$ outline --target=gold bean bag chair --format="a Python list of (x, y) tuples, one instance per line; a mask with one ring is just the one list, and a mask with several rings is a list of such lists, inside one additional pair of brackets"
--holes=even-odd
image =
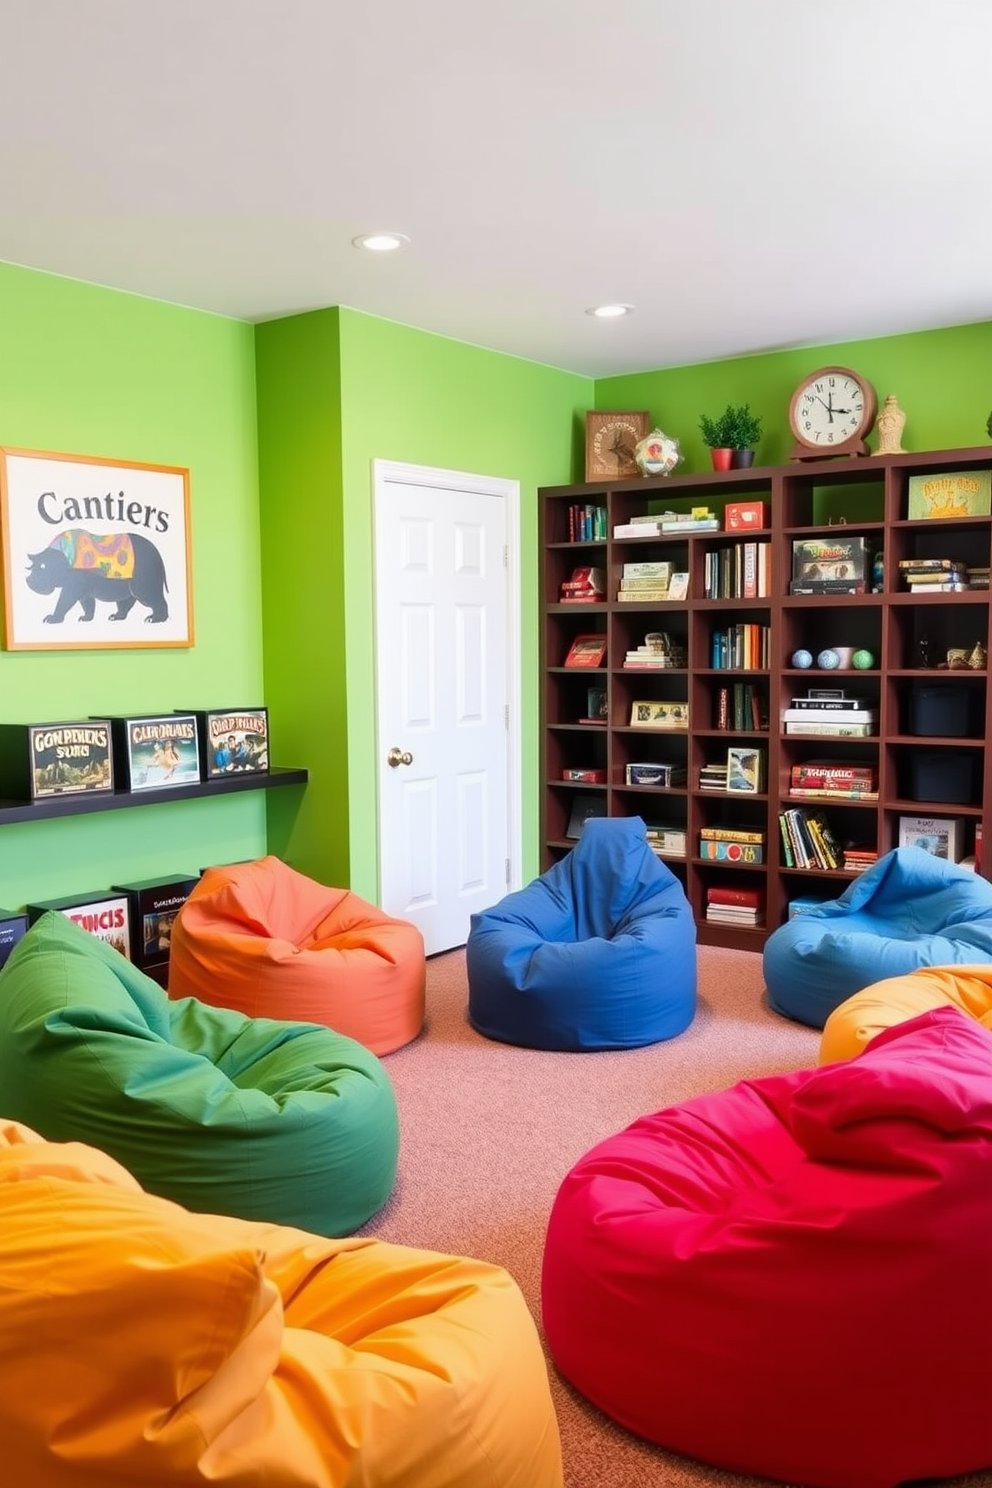
[(829, 1015), (823, 1030), (818, 1059), (821, 1065), (848, 1060), (859, 1054), (873, 1038), (884, 1030), (929, 1011), (944, 1007), (955, 1007), (987, 1028), (992, 1029), (992, 966), (982, 964), (924, 968), (907, 974), (878, 981), (844, 1001)]
[(168, 992), (171, 998), (194, 997), (210, 1005), (235, 1009), (244, 1015), (323, 1024), (360, 1043), (377, 1056), (390, 1053), (414, 1039), (422, 1030), (425, 1008), (426, 962), (422, 935), (414, 924), (388, 915), (349, 890), (324, 886), (270, 855), (257, 860), (207, 869), (176, 917), (172, 930)]
[(366, 1239), (330, 1240), (287, 1227), (200, 1214), (146, 1193), (118, 1163), (90, 1146), (47, 1143), (26, 1127), (0, 1120), (0, 1430), (4, 1483), (19, 1488), (107, 1488), (111, 1485), (232, 1488), (561, 1488), (560, 1446), (544, 1358), (527, 1305), (509, 1274), (494, 1265)]

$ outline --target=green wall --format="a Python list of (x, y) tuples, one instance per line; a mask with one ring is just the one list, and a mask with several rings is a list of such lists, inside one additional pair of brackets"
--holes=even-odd
[(646, 409), (666, 433), (679, 439), (684, 461), (676, 473), (708, 470), (711, 462), (698, 430), (700, 414), (718, 415), (728, 403), (749, 403), (753, 412), (763, 416), (763, 434), (755, 463), (776, 464), (788, 461), (793, 443), (787, 420), (791, 396), (802, 377), (822, 365), (845, 365), (863, 374), (875, 387), (880, 407), (888, 393), (894, 393), (908, 417), (902, 442), (908, 451), (977, 446), (987, 442), (986, 424), (992, 405), (992, 321), (983, 323), (799, 350), (784, 351), (601, 380), (596, 384), (596, 408)]
[[(190, 467), (194, 647), (180, 650), (0, 652), (0, 722), (43, 722), (131, 711), (156, 711), (263, 702), (253, 346), (252, 327), (228, 320), (0, 263), (0, 444)], [(180, 802), (0, 828), (0, 905), (8, 907), (169, 872), (196, 872), (208, 863), (255, 856), (265, 845), (264, 792), (234, 798)]]
[[(378, 892), (373, 618), (372, 461), (380, 459), (518, 480), (521, 488), (521, 588), (524, 877), (537, 872), (537, 806), (536, 487), (570, 480), (585, 409), (593, 404), (590, 380), (348, 310), (319, 312), (257, 327), (263, 547), (267, 569), (273, 542), (289, 546), (294, 527), (281, 528), (285, 511), (297, 511), (303, 488), (321, 492), (319, 524), (311, 516), (305, 532), (342, 538), (341, 556), (333, 572), (317, 573), (313, 542), (294, 545), (305, 554), (306, 569), (277, 601), (298, 613), (273, 615), (266, 575), (266, 685), (272, 698), (279, 689), (278, 724), (311, 774), (305, 809), (288, 835), (277, 820), (281, 802), (270, 801), (274, 850), (285, 852), (301, 870), (374, 899)], [(285, 660), (283, 642), (270, 646), (274, 634), (295, 633), (294, 645), (310, 658), (302, 675), (276, 677)], [(295, 464), (286, 453), (301, 442), (304, 448)], [(276, 560), (288, 575), (293, 565), (285, 555)], [(340, 446), (333, 426), (340, 420)]]
[(273, 762), (310, 769), (308, 788), (132, 809), (0, 829), (0, 903), (6, 906), (275, 850), (315, 877), (377, 897), (372, 515), (372, 462), (376, 458), (520, 481), (524, 876), (537, 872), (538, 738), (536, 488), (581, 480), (585, 409), (648, 407), (655, 422), (681, 439), (686, 471), (709, 468), (698, 432), (698, 415), (746, 400), (766, 421), (758, 460), (775, 464), (788, 458), (787, 406), (796, 383), (817, 365), (838, 362), (864, 373), (880, 395), (895, 391), (908, 415), (904, 441), (911, 450), (983, 444), (992, 395), (992, 322), (607, 379), (588, 379), (348, 310), (330, 308), (256, 327), (0, 263), (0, 444), (191, 467), (195, 645), (187, 650), (0, 653), (0, 721), (36, 722), (116, 712), (267, 702), (270, 709)]

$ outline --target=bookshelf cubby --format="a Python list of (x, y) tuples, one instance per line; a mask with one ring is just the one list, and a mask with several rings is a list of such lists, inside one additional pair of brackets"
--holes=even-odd
[[(972, 854), (992, 791), (992, 767), (985, 748), (992, 720), (988, 675), (990, 636), (989, 590), (910, 592), (900, 577), (899, 563), (948, 556), (973, 568), (988, 568), (992, 551), (992, 514), (908, 517), (910, 477), (992, 471), (992, 445), (975, 448), (797, 462), (775, 467), (544, 488), (539, 492), (541, 699), (541, 862), (546, 869), (575, 844), (566, 834), (576, 800), (592, 794), (600, 811), (685, 830), (686, 857), (663, 856), (687, 888), (701, 942), (755, 950), (787, 916), (790, 899), (836, 897), (854, 876), (851, 870), (786, 866), (780, 833), (780, 814), (796, 804), (822, 811), (838, 841), (883, 853), (897, 845), (901, 815), (963, 817), (965, 854)], [(840, 536), (865, 538), (870, 553), (883, 553), (881, 590), (873, 593), (870, 570), (864, 593), (791, 594), (793, 542)], [(807, 737), (786, 732), (783, 716), (793, 697), (814, 688), (837, 688), (864, 699), (878, 723), (864, 737)], [(804, 799), (789, 794), (793, 766), (812, 760), (869, 763), (877, 778), (877, 799)], [(690, 576), (686, 600), (617, 600), (625, 562), (665, 562)], [(760, 750), (763, 770), (759, 792), (705, 789), (699, 784), (702, 767), (725, 761), (732, 745)], [(717, 887), (759, 888), (765, 900), (765, 924), (752, 927), (706, 922), (707, 889)], [(721, 518), (719, 530), (685, 530), (615, 538), (613, 528), (664, 510), (685, 514), (702, 505)], [(700, 853), (701, 831), (722, 828), (763, 836), (761, 862), (715, 860)], [(606, 595), (596, 602), (560, 603), (560, 586), (580, 565), (602, 570)], [(602, 667), (567, 670), (562, 663), (576, 635), (600, 632), (608, 643)], [(606, 508), (605, 536), (578, 542), (569, 538), (569, 511), (585, 502)], [(726, 531), (723, 519), (727, 503), (764, 502), (768, 522), (758, 530)], [(671, 764), (685, 770), (684, 784), (628, 785), (628, 764)], [(624, 659), (650, 636), (665, 636), (676, 664), (631, 667)], [(870, 652), (871, 666), (829, 670), (816, 664), (824, 650)], [(953, 732), (941, 732), (940, 702), (923, 718), (929, 693), (949, 688), (955, 702)], [(636, 702), (663, 704), (663, 728), (635, 727), (630, 714)], [(583, 725), (590, 684), (606, 690), (606, 722)], [(767, 543), (757, 586), (737, 544)], [(940, 666), (954, 650), (976, 659), (976, 647), (984, 648), (985, 664), (953, 671)], [(564, 779), (564, 771), (602, 771), (596, 782)], [(806, 651), (813, 666), (797, 666), (794, 658)]]

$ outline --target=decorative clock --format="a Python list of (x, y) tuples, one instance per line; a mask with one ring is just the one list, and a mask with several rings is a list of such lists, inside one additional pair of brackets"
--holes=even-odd
[(874, 426), (877, 410), (877, 398), (874, 388), (862, 375), (846, 367), (826, 366), (805, 376), (792, 395), (788, 419), (797, 444), (791, 452), (791, 459), (819, 459), (842, 455), (869, 455), (866, 438)]
[(639, 477), (641, 473), (635, 459), (636, 446), (648, 434), (650, 427), (649, 412), (591, 411), (586, 413), (586, 481), (614, 480)]

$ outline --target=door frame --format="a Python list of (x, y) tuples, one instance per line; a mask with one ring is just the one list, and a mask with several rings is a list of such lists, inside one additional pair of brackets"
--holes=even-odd
[(521, 887), (523, 831), (522, 814), (522, 724), (521, 675), (520, 485), (516, 480), (373, 458), (372, 465), (373, 496), (371, 514), (373, 601), (374, 731), (377, 752), (376, 781), (376, 867), (377, 899), (381, 904), (382, 814), (378, 752), (384, 747), (380, 731), (379, 706), (379, 639), (376, 630), (377, 613), (378, 555), (376, 537), (379, 498), (385, 487), (392, 483), (494, 496), (505, 502), (506, 546), (504, 569), (505, 621), (505, 691), (509, 715), (506, 734), (507, 784), (507, 850), (509, 861), (508, 891)]

